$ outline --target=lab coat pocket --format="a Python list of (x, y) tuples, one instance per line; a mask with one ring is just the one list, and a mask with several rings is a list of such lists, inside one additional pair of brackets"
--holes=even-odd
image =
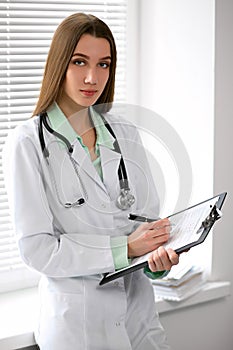
[(37, 338), (38, 344), (43, 349), (54, 349), (58, 350), (73, 349), (85, 349), (84, 324), (84, 296), (80, 293), (57, 293), (45, 292), (41, 301), (41, 307), (39, 332)]

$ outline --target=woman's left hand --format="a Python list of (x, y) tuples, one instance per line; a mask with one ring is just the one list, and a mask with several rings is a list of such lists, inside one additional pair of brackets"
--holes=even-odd
[(168, 270), (170, 270), (172, 266), (178, 264), (179, 260), (179, 256), (174, 250), (170, 248), (166, 249), (162, 246), (159, 247), (159, 248), (155, 250), (149, 255), (148, 262), (149, 267), (152, 272)]

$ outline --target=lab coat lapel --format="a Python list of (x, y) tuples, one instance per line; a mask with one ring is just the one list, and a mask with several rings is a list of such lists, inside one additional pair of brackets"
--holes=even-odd
[(93, 181), (97, 184), (106, 192), (106, 189), (99, 175), (96, 170), (94, 165), (93, 165), (91, 160), (89, 156), (85, 150), (83, 148), (78, 140), (74, 140), (76, 141), (73, 143), (74, 149), (72, 155), (72, 156), (76, 163), (80, 166), (81, 170), (85, 172), (88, 176), (92, 178)]
[(117, 192), (120, 190), (118, 189), (119, 185), (118, 171), (121, 155), (121, 154), (103, 145), (100, 145), (100, 152), (101, 160), (103, 175), (103, 181), (109, 193), (114, 192), (114, 188), (115, 190), (117, 187)]

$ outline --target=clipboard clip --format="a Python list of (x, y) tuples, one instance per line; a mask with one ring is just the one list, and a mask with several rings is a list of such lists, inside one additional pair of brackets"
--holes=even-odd
[(222, 212), (215, 206), (217, 205), (215, 205), (208, 216), (207, 217), (202, 223), (202, 225), (200, 229), (205, 229), (211, 227), (214, 223), (216, 221), (222, 217)]

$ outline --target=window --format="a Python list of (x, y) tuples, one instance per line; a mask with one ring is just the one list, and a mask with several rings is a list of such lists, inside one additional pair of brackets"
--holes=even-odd
[(3, 175), (2, 162), (2, 150), (9, 130), (13, 128), (21, 121), (30, 117), (34, 108), (39, 92), (45, 62), (51, 39), (56, 28), (63, 19), (74, 12), (81, 12), (90, 13), (97, 16), (103, 20), (110, 26), (116, 41), (118, 57), (115, 101), (124, 102), (126, 94), (125, 88), (126, 72), (126, 32), (127, 0), (108, 1), (94, 0), (89, 1), (83, 0), (78, 1), (74, 0), (23, 0), (2, 0), (0, 6), (1, 13), (0, 18), (0, 281), (1, 291), (9, 289), (24, 287), (35, 283), (35, 276), (32, 272), (25, 268), (19, 256), (12, 227)]

